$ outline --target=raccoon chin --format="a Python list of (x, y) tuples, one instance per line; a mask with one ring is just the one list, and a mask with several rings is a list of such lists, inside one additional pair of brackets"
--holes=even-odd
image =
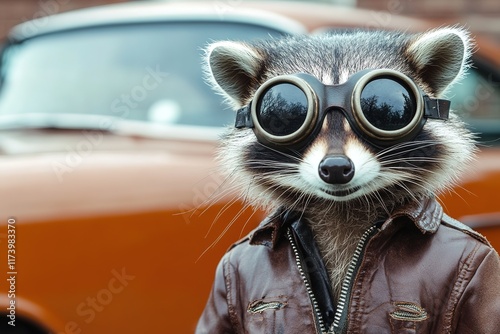
[(336, 190), (331, 189), (319, 188), (315, 193), (316, 196), (321, 197), (328, 200), (341, 201), (348, 201), (352, 199), (366, 195), (361, 186), (354, 186), (354, 187), (343, 189), (334, 189)]
[(310, 188), (314, 188), (312, 195), (321, 199), (334, 202), (347, 202), (359, 200), (368, 200), (368, 202), (398, 202), (404, 199), (415, 200), (419, 197), (428, 195), (429, 191), (425, 187), (414, 184), (407, 184), (402, 180), (396, 177), (389, 177), (383, 178), (381, 174), (380, 176), (361, 184), (345, 185), (340, 187), (338, 186), (335, 188), (317, 184)]
[[(353, 198), (358, 197), (362, 195), (361, 186), (356, 186), (351, 188), (345, 189), (333, 190), (325, 189), (321, 189), (323, 192), (332, 197), (335, 199), (340, 199), (341, 201), (344, 197), (347, 200), (351, 198)], [(361, 194), (356, 194), (359, 192)]]

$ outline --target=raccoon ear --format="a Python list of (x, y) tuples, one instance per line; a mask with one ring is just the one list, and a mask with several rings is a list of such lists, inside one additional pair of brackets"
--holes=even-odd
[(208, 79), (222, 95), (224, 95), (235, 108), (239, 108), (246, 104), (247, 100), (250, 96), (253, 88), (256, 84), (256, 78), (261, 67), (262, 60), (257, 50), (246, 44), (240, 42), (225, 41), (212, 44), (207, 48)]
[(448, 27), (434, 30), (418, 35), (411, 41), (407, 51), (417, 70), (417, 74), (428, 87), (434, 95), (438, 96), (444, 92), (450, 85), (461, 78), (465, 73), (469, 65), (469, 59), (471, 54), (472, 42), (467, 31), (459, 28)]

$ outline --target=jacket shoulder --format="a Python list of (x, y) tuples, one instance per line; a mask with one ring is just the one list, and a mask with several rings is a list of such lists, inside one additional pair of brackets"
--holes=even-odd
[(474, 230), (470, 227), (451, 217), (444, 213), (443, 214), (442, 221), (442, 225), (446, 226), (453, 229), (460, 231), (470, 236), (480, 242), (490, 247), (492, 247), (491, 246), (487, 239), (482, 235), (478, 232)]

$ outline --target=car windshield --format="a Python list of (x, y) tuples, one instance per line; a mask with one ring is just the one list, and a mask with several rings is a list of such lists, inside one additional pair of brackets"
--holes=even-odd
[(49, 34), (30, 39), (10, 47), (4, 53), (2, 71), (2, 84), (0, 92), (0, 126), (7, 124), (64, 127), (63, 118), (69, 127), (88, 127), (100, 117), (107, 116), (128, 120), (166, 124), (174, 124), (218, 127), (234, 122), (234, 114), (224, 106), (222, 98), (214, 93), (204, 81), (202, 65), (203, 47), (213, 40), (248, 40), (283, 35), (278, 31), (261, 26), (220, 21), (216, 22), (183, 22), (136, 24), (90, 28)]
[(480, 139), (488, 145), (498, 145), (500, 133), (500, 77), (497, 69), (491, 69), (482, 65), (480, 61), (469, 70), (467, 75), (457, 84), (453, 86), (445, 95), (452, 100), (452, 107), (463, 119), (468, 125), (474, 133), (478, 134)]

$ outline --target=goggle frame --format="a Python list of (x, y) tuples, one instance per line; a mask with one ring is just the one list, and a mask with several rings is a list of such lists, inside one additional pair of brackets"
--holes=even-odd
[[(448, 120), (451, 101), (442, 99), (431, 98), (427, 95), (406, 75), (398, 71), (390, 69), (367, 69), (354, 74), (344, 83), (337, 85), (326, 85), (310, 74), (302, 73), (276, 76), (263, 83), (257, 90), (252, 101), (246, 106), (238, 110), (235, 124), (235, 128), (252, 128), (260, 143), (277, 148), (283, 147), (297, 149), (305, 146), (313, 139), (320, 129), (326, 113), (335, 110), (342, 112), (355, 132), (376, 146), (385, 147), (411, 140), (420, 132), (428, 118)], [(415, 114), (410, 122), (400, 129), (392, 130), (379, 129), (370, 122), (364, 114), (361, 105), (361, 94), (366, 86), (377, 78), (390, 78), (403, 83), (413, 95), (415, 103)], [(291, 134), (280, 136), (274, 135), (265, 130), (258, 120), (258, 112), (259, 101), (270, 88), (281, 83), (289, 83), (300, 89), (304, 94), (308, 102), (306, 118), (301, 126)]]

